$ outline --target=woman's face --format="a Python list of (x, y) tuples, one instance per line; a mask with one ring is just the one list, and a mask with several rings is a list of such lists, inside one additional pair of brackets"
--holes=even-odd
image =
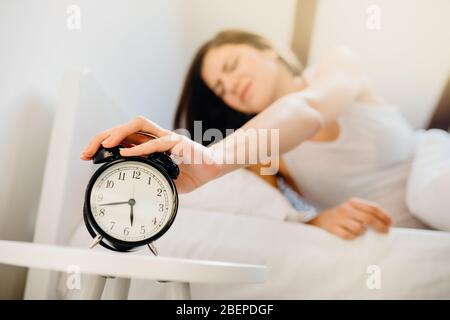
[(263, 110), (278, 98), (280, 79), (285, 73), (276, 53), (271, 50), (260, 50), (249, 45), (241, 44), (226, 44), (221, 46), (209, 49), (205, 56), (201, 71), (201, 75), (207, 86), (228, 105), (234, 109), (246, 113), (257, 113)]

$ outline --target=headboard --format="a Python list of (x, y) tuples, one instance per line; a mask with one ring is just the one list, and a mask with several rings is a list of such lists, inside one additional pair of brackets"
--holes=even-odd
[(450, 77), (449, 77), (443, 91), (437, 106), (429, 122), (428, 129), (435, 128), (442, 129), (450, 132)]
[[(94, 133), (128, 120), (126, 113), (113, 103), (88, 70), (70, 71), (64, 75), (58, 104), (55, 111), (52, 132), (48, 152), (35, 229), (34, 242), (50, 244), (63, 245), (67, 243), (75, 229), (82, 220), (82, 210), (85, 187), (95, 168), (90, 162), (80, 160), (80, 153)], [(28, 273), (24, 299), (51, 299), (56, 297), (56, 284), (57, 274), (49, 271), (30, 269)]]

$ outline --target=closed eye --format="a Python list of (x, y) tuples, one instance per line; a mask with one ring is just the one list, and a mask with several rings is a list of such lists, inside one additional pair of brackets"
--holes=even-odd
[(233, 71), (237, 68), (239, 60), (239, 57), (236, 57), (233, 62), (230, 68), (230, 71)]
[[(238, 66), (239, 58), (237, 55), (232, 61), (231, 63), (225, 63), (222, 68), (223, 72), (230, 72), (234, 71), (237, 67)], [(223, 98), (224, 92), (224, 88), (223, 84), (219, 79), (214, 87), (214, 91), (217, 96), (221, 98)]]
[(237, 56), (232, 60), (231, 64), (227, 64), (229, 65), (225, 68), (227, 72), (230, 72), (235, 70), (238, 64), (239, 57)]

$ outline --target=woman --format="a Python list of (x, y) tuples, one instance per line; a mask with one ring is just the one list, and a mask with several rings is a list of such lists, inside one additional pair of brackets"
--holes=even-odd
[[(189, 70), (175, 119), (175, 127), (184, 127), (193, 132), (193, 120), (202, 120), (203, 129), (213, 128), (272, 129), (280, 129), (281, 173), (294, 190), (302, 191), (307, 198), (324, 210), (310, 223), (346, 239), (356, 238), (368, 225), (381, 232), (386, 232), (391, 222), (386, 212), (373, 202), (379, 202), (392, 216), (395, 226), (422, 227), (422, 223), (411, 216), (405, 202), (405, 187), (416, 139), (415, 134), (396, 110), (385, 104), (372, 88), (353, 53), (346, 48), (339, 48), (325, 55), (317, 65), (303, 69), (290, 57), (282, 54), (261, 36), (238, 30), (223, 31), (199, 49)], [(112, 148), (131, 134), (141, 130), (156, 134), (159, 138), (121, 151), (123, 156), (139, 155), (168, 150), (183, 158), (183, 149), (190, 148), (207, 158), (202, 164), (181, 164), (181, 175), (177, 185), (180, 192), (189, 191), (209, 181), (244, 165), (240, 164), (225, 164), (224, 150), (250, 153), (247, 147), (232, 142), (243, 132), (238, 130), (226, 138), (207, 147), (162, 128), (141, 116), (126, 124), (106, 130), (95, 137), (85, 150), (82, 159), (90, 159), (100, 145)], [(371, 202), (352, 198), (359, 197)]]

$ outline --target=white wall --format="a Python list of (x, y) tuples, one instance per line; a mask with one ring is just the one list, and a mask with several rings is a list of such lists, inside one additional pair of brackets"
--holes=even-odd
[[(142, 114), (169, 128), (186, 67), (196, 47), (214, 33), (225, 27), (243, 27), (263, 33), (281, 42), (289, 43), (292, 30), (295, 0), (276, 1), (238, 0), (180, 0), (124, 1), (98, 0), (94, 1), (40, 0), (0, 0), (0, 132), (3, 142), (0, 162), (2, 181), (0, 188), (0, 239), (28, 241), (32, 239), (49, 136), (60, 83), (64, 70), (87, 66), (117, 104), (127, 106), (130, 115)], [(23, 290), (25, 270), (0, 265), (0, 298), (21, 298)], [(72, 4), (78, 5), (81, 10), (81, 30), (69, 30), (66, 26), (68, 15), (65, 10)]]
[[(316, 61), (322, 53), (329, 48), (339, 44), (345, 44), (353, 48), (361, 58), (374, 84), (387, 100), (397, 104), (408, 119), (415, 127), (422, 127), (426, 125), (450, 72), (450, 1), (443, 0), (319, 0), (311, 49), (309, 58), (311, 63)], [(381, 30), (371, 30), (367, 28), (366, 23), (369, 16), (366, 12), (369, 5), (378, 5), (381, 10)]]
[(285, 45), (290, 45), (293, 29), (295, 11), (297, 0), (285, 0), (281, 1), (271, 0), (246, 0), (242, 1), (236, 0), (188, 0), (182, 1), (183, 13), (183, 25), (186, 27), (185, 32), (188, 36), (184, 38), (184, 42), (189, 54), (193, 53), (196, 48), (206, 39), (214, 35), (217, 31), (227, 28), (242, 28), (261, 33), (272, 40)]

